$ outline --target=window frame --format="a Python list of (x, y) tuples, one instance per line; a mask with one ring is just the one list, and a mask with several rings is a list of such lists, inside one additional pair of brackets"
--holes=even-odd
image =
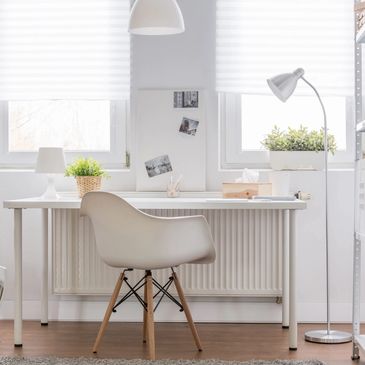
[[(222, 169), (238, 169), (247, 168), (270, 169), (269, 152), (256, 150), (242, 150), (242, 143), (241, 139), (242, 133), (242, 121), (241, 98), (241, 94), (225, 93), (219, 93), (218, 98), (219, 108), (220, 152), (220, 165)], [(346, 97), (346, 151), (337, 151), (335, 155), (329, 154), (329, 167), (333, 169), (340, 168), (349, 168), (353, 166), (354, 156), (354, 139), (355, 135), (354, 128), (354, 97)]]
[[(65, 157), (68, 164), (81, 156), (86, 156), (91, 157), (97, 160), (102, 164), (104, 168), (115, 169), (125, 169), (129, 168), (128, 153), (129, 148), (130, 112), (129, 101), (125, 100), (117, 101), (110, 101), (110, 152), (82, 151), (65, 151)], [(0, 101), (0, 129), (1, 133), (0, 138), (0, 168), (34, 168), (37, 155), (37, 152), (9, 152), (9, 132), (8, 109), (8, 101)]]

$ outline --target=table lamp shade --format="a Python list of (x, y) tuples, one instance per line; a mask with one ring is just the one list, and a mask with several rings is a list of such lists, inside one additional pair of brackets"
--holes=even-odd
[(286, 102), (287, 100), (293, 93), (296, 88), (298, 80), (304, 75), (304, 69), (299, 68), (291, 73), (287, 73), (279, 75), (267, 80), (268, 84), (275, 96), (277, 96), (281, 101)]
[(136, 0), (132, 8), (129, 23), (129, 30), (131, 34), (148, 35), (165, 35), (183, 33), (185, 30), (184, 19), (176, 0)]
[(60, 174), (65, 172), (65, 160), (64, 155), (63, 148), (55, 147), (40, 147), (38, 153), (36, 167), (35, 172), (39, 173), (54, 174)]

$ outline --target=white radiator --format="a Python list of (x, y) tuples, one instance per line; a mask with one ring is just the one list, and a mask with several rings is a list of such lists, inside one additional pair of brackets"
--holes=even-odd
[[(217, 255), (216, 263), (208, 265), (184, 265), (178, 269), (180, 278), (187, 295), (200, 296), (281, 296), (282, 282), (282, 243), (284, 235), (284, 211), (272, 210), (146, 210), (147, 213), (160, 216), (173, 216), (202, 214), (208, 219), (214, 239)], [(53, 211), (53, 288), (55, 294), (83, 294), (87, 295), (104, 294), (110, 294), (114, 287), (117, 276), (119, 272), (106, 266), (101, 260), (97, 253), (92, 226), (88, 218), (79, 218), (79, 210), (72, 210), (58, 209)], [(140, 270), (128, 273), (128, 277), (131, 283), (143, 274)], [(165, 270), (157, 274), (159, 280), (164, 281), (168, 279), (169, 271)]]

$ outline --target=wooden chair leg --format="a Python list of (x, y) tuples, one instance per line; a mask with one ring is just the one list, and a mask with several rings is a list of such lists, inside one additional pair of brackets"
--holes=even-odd
[(184, 310), (185, 315), (189, 325), (191, 331), (194, 338), (194, 340), (199, 351), (202, 351), (202, 347), (200, 339), (195, 325), (189, 308), (182, 288), (178, 278), (174, 270), (172, 274), (174, 282), (176, 288), (182, 305)]
[(154, 308), (153, 297), (153, 285), (151, 272), (149, 271), (147, 274), (147, 281), (146, 285), (147, 289), (147, 319), (146, 323), (147, 333), (147, 339), (149, 354), (149, 359), (151, 360), (155, 360), (155, 344), (154, 321), (154, 316), (153, 312)]
[[(144, 308), (143, 313), (143, 343), (146, 343), (147, 339), (147, 312)], [(144, 300), (146, 304), (147, 302), (147, 285), (145, 282), (144, 289)]]
[(99, 345), (107, 327), (114, 306), (116, 302), (121, 289), (122, 284), (124, 279), (124, 270), (119, 276), (109, 303), (109, 304), (105, 313), (103, 321), (101, 325), (96, 339), (93, 348), (93, 353), (97, 353)]

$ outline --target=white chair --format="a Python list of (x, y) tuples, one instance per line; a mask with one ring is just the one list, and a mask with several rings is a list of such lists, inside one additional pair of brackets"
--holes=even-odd
[[(154, 308), (153, 300), (159, 292), (166, 296), (177, 304), (185, 314), (198, 349), (202, 350), (201, 343), (181, 286), (176, 273), (173, 268), (186, 263), (198, 264), (203, 263), (212, 263), (215, 259), (215, 252), (211, 232), (205, 217), (201, 216), (177, 217), (168, 218), (151, 216), (133, 207), (123, 199), (113, 194), (104, 192), (90, 192), (83, 197), (81, 205), (80, 215), (89, 217), (93, 226), (98, 252), (104, 262), (110, 266), (123, 269), (118, 279), (93, 348), (93, 352), (96, 353), (109, 321), (111, 314), (115, 308), (131, 295), (135, 295), (144, 308), (144, 326), (143, 341), (148, 343), (149, 359), (155, 359), (155, 345), (153, 312)], [(169, 282), (162, 286), (152, 277), (151, 270), (171, 268), (172, 272)], [(139, 269), (145, 271), (145, 276), (133, 288), (128, 282), (126, 276), (127, 269)], [(123, 280), (131, 290), (116, 304)], [(172, 282), (175, 284), (181, 303), (168, 293), (168, 289)], [(139, 297), (138, 290), (144, 287), (144, 298)], [(159, 291), (154, 295), (153, 290), (154, 285)]]

